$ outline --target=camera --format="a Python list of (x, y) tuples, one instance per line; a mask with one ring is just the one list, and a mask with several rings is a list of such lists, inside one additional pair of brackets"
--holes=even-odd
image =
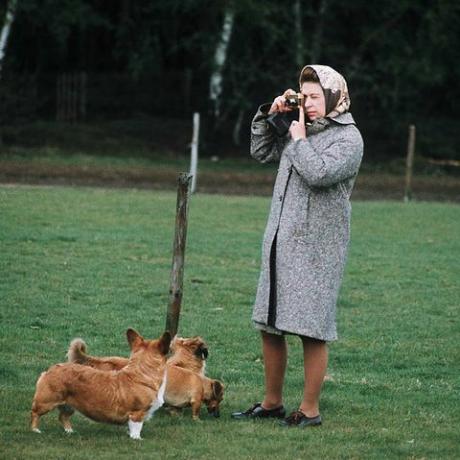
[(287, 132), (293, 120), (299, 120), (299, 109), (302, 110), (303, 96), (301, 93), (295, 93), (293, 94), (289, 94), (285, 96), (285, 105), (293, 110), (286, 112), (277, 112), (269, 115), (266, 121), (271, 130), (278, 136), (280, 137), (284, 136)]
[(285, 101), (286, 106), (290, 107), (291, 108), (300, 108), (302, 104), (303, 100), (303, 95), (300, 93), (296, 93), (294, 94), (290, 94), (285, 96), (286, 102)]

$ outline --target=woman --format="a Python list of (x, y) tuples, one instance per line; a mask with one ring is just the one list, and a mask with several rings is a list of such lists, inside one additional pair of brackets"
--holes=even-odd
[[(254, 326), (261, 331), (264, 360), (265, 382), (265, 398), (246, 411), (231, 414), (237, 419), (274, 417), (285, 419), (280, 423), (285, 426), (309, 426), (321, 424), (319, 405), (321, 386), (326, 373), (328, 357), (327, 342), (336, 340), (336, 303), (344, 269), (349, 238), (351, 206), (349, 200), (363, 154), (363, 142), (352, 116), (348, 111), (350, 103), (346, 81), (338, 72), (328, 66), (308, 65), (302, 69), (299, 82), (303, 100), (299, 112), (299, 119), (292, 122), (286, 135), (279, 137), (270, 128), (267, 119), (272, 114), (292, 111), (286, 102), (286, 96), (295, 92), (290, 90), (275, 98), (271, 106), (261, 106), (251, 125), (251, 155), (260, 162), (280, 161), (267, 227), (264, 234), (261, 272), (253, 314)], [(299, 408), (286, 418), (282, 400), (282, 391), (287, 359), (286, 333), (301, 337), (304, 354), (304, 393)]]

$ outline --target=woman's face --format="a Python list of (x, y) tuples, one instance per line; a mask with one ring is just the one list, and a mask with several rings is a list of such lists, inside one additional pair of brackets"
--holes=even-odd
[(324, 117), (326, 115), (325, 110), (325, 100), (324, 93), (320, 84), (315, 82), (304, 82), (301, 87), (301, 92), (304, 96), (304, 109), (307, 116), (310, 121), (320, 118)]

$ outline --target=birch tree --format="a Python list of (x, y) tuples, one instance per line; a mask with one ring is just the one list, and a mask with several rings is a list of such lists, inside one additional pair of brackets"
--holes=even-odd
[(231, 37), (234, 21), (234, 11), (232, 7), (226, 7), (224, 15), (224, 19), (219, 39), (215, 51), (213, 63), (213, 71), (210, 80), (210, 88), (209, 97), (214, 117), (217, 119), (220, 113), (221, 99), (223, 84), (223, 70), (227, 56), (229, 42)]
[(6, 12), (5, 20), (2, 29), (0, 37), (0, 78), (1, 80), (2, 66), (4, 57), (7, 45), (8, 39), (15, 16), (18, 0), (9, 0), (7, 5)]

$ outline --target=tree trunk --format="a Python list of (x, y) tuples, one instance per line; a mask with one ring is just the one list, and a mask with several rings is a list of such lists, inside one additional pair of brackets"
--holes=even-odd
[(305, 65), (304, 58), (304, 48), (302, 28), (302, 16), (301, 12), (302, 12), (300, 5), (300, 0), (295, 0), (293, 5), (293, 9), (295, 25), (295, 32), (296, 54), (296, 64), (299, 69)]
[(234, 23), (234, 12), (232, 8), (228, 7), (225, 11), (225, 15), (221, 32), (217, 45), (214, 56), (213, 71), (210, 80), (210, 91), (209, 96), (214, 117), (217, 118), (220, 113), (220, 107), (223, 82), (223, 67), (224, 67), (227, 55), (228, 47)]
[[(17, 7), (17, 0), (9, 0), (7, 5), (6, 12), (5, 20), (1, 31), (0, 38), (0, 81), (1, 81), (3, 61), (5, 55), (5, 51), (7, 46), (8, 39), (15, 16)], [(2, 132), (0, 126), (0, 146), (4, 145), (3, 142)]]
[(11, 27), (15, 17), (18, 0), (9, 0), (7, 5), (5, 21), (3, 25), (2, 30), (0, 36), (0, 80), (1, 78), (2, 66), (8, 39), (11, 29)]
[(311, 52), (311, 61), (313, 64), (317, 64), (321, 58), (322, 43), (324, 26), (325, 19), (328, 6), (328, 0), (321, 0), (319, 7), (318, 12), (315, 23), (316, 23), (315, 31), (313, 37)]

